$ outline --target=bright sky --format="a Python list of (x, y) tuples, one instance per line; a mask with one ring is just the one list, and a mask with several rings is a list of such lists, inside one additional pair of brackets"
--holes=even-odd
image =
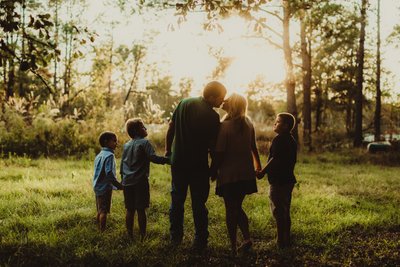
[[(105, 23), (101, 26), (93, 21), (93, 26), (99, 34), (98, 41), (103, 41), (107, 39), (111, 30), (110, 21), (120, 21), (129, 17), (129, 21), (120, 22), (113, 30), (114, 40), (118, 43), (130, 46), (134, 43), (142, 43), (149, 48), (147, 60), (151, 62), (157, 62), (161, 72), (172, 75), (176, 85), (181, 78), (189, 77), (194, 79), (194, 94), (198, 94), (204, 84), (208, 82), (211, 74), (217, 64), (215, 57), (210, 56), (209, 51), (210, 46), (216, 50), (223, 48), (222, 56), (232, 58), (232, 63), (226, 71), (225, 76), (220, 79), (227, 87), (229, 91), (244, 92), (248, 84), (261, 75), (266, 82), (279, 83), (284, 79), (284, 71), (283, 52), (268, 44), (265, 40), (257, 39), (245, 39), (239, 38), (247, 33), (247, 25), (240, 19), (231, 19), (222, 24), (224, 31), (220, 34), (216, 32), (207, 32), (202, 30), (202, 21), (204, 13), (192, 13), (187, 21), (178, 26), (176, 22), (178, 17), (173, 16), (173, 10), (161, 13), (148, 14), (148, 16), (130, 15), (121, 15), (120, 11), (96, 0), (89, 0), (89, 5), (85, 17), (92, 21), (100, 15)], [(396, 0), (381, 0), (382, 28), (383, 67), (392, 71), (395, 75), (393, 85), (400, 93), (400, 68), (399, 47), (397, 51), (393, 46), (388, 46), (385, 40), (392, 30), (395, 24), (400, 22), (400, 11), (398, 7), (400, 3)], [(291, 28), (292, 34), (291, 41), (297, 41), (298, 24), (292, 23)], [(375, 16), (369, 13), (369, 28), (376, 25)], [(159, 30), (153, 41), (148, 40), (150, 30)], [(268, 23), (277, 29), (281, 29), (281, 25), (271, 19)], [(275, 97), (283, 97), (283, 92), (276, 92)], [(376, 0), (371, 0), (371, 8), (375, 8)], [(369, 34), (375, 34), (374, 30), (370, 30)], [(170, 30), (172, 25), (175, 30)]]

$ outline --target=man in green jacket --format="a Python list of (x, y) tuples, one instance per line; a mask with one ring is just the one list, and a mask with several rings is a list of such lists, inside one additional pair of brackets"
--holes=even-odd
[(176, 108), (170, 122), (166, 137), (166, 156), (171, 157), (171, 165), (172, 181), (171, 196), (172, 200), (169, 213), (170, 219), (170, 233), (171, 241), (175, 244), (181, 243), (183, 236), (184, 203), (187, 195), (187, 191), (190, 186), (192, 206), (195, 228), (195, 238), (193, 246), (195, 249), (202, 250), (207, 247), (208, 234), (208, 211), (205, 205), (208, 198), (210, 185), (209, 182), (210, 174), (208, 160), (209, 153), (212, 155), (217, 137), (220, 123), (219, 115), (212, 109), (220, 107), (224, 100), (226, 93), (226, 89), (220, 82), (214, 81), (207, 84), (204, 88), (202, 97), (195, 97), (183, 99)]

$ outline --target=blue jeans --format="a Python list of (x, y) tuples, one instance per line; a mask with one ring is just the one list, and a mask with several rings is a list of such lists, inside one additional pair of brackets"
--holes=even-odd
[(169, 212), (170, 222), (170, 236), (172, 241), (179, 243), (182, 241), (183, 235), (184, 207), (188, 188), (190, 188), (193, 215), (195, 227), (195, 237), (194, 244), (207, 245), (207, 240), (209, 235), (208, 228), (208, 211), (205, 205), (209, 195), (210, 184), (209, 183), (209, 175), (208, 170), (203, 172), (183, 169), (172, 166), (171, 169), (172, 176), (171, 191), (171, 196), (172, 200)]

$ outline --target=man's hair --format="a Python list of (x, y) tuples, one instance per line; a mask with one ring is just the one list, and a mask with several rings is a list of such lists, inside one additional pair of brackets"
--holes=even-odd
[(206, 100), (207, 99), (210, 97), (217, 97), (227, 93), (227, 91), (224, 85), (217, 81), (212, 81), (207, 84), (203, 90), (203, 96)]
[(102, 147), (105, 147), (110, 140), (115, 139), (117, 138), (116, 134), (110, 131), (104, 131), (106, 132), (102, 132), (99, 137), (99, 142)]
[(139, 118), (133, 118), (127, 120), (125, 126), (127, 132), (130, 137), (133, 138), (138, 135), (139, 130), (143, 125), (143, 121)]
[(296, 121), (294, 116), (291, 114), (286, 112), (282, 112), (282, 113), (277, 114), (282, 120), (284, 124), (288, 126), (288, 128), (289, 132), (293, 130)]

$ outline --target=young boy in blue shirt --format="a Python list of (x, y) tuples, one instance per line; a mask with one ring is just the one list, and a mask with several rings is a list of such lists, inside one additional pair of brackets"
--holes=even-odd
[(110, 211), (112, 192), (113, 186), (117, 187), (118, 189), (122, 189), (122, 185), (116, 180), (116, 166), (114, 152), (118, 142), (117, 137), (115, 133), (106, 131), (102, 133), (99, 138), (99, 142), (101, 146), (101, 151), (96, 157), (94, 163), (94, 167), (93, 186), (96, 198), (97, 216), (97, 221), (99, 229), (102, 233), (105, 229), (106, 225), (107, 215)]
[(124, 197), (126, 212), (126, 226), (128, 234), (132, 239), (133, 237), (134, 215), (136, 210), (138, 215), (138, 222), (142, 241), (145, 238), (147, 221), (145, 209), (149, 207), (150, 198), (149, 183), (150, 161), (157, 164), (164, 164), (169, 162), (169, 159), (165, 157), (157, 156), (153, 147), (149, 141), (145, 137), (148, 135), (147, 130), (141, 119), (137, 118), (135, 119), (129, 119), (126, 123), (126, 131), (131, 138), (123, 147), (123, 151), (120, 168), (120, 171), (124, 188)]
[(290, 230), (291, 226), (290, 209), (292, 192), (296, 179), (294, 175), (294, 169), (297, 158), (297, 144), (292, 135), (291, 132), (295, 125), (295, 119), (293, 115), (289, 113), (279, 113), (276, 118), (273, 129), (278, 134), (273, 140), (270, 148), (268, 160), (266, 166), (257, 175), (258, 178), (262, 178), (266, 174), (268, 175), (268, 179), (270, 186), (270, 190), (269, 194), (271, 211), (276, 221), (277, 229), (277, 244), (279, 248), (284, 248), (290, 246)]

